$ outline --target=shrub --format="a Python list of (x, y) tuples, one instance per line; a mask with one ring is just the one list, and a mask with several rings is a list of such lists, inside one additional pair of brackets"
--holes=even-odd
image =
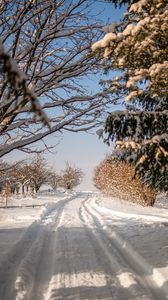
[(135, 170), (133, 166), (123, 161), (115, 161), (112, 157), (108, 157), (101, 162), (99, 166), (96, 167), (93, 179), (95, 186), (107, 195), (113, 196), (118, 198), (136, 203), (146, 206), (153, 206), (155, 201), (156, 196), (156, 192), (151, 188), (141, 182), (140, 178), (135, 174)]

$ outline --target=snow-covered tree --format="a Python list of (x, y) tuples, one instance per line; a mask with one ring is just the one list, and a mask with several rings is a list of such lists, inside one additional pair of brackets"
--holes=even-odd
[(155, 201), (156, 194), (154, 190), (147, 186), (142, 183), (138, 175), (135, 175), (135, 168), (131, 165), (126, 162), (115, 160), (111, 155), (105, 159), (96, 167), (93, 180), (96, 187), (106, 194), (121, 199), (137, 203), (141, 205), (149, 205), (153, 206)]
[(67, 162), (66, 161), (66, 166), (64, 170), (62, 172), (60, 186), (68, 190), (72, 190), (72, 189), (80, 184), (83, 176), (83, 171), (81, 169), (74, 166), (72, 166)]
[(116, 8), (117, 6), (121, 7), (123, 5), (128, 4), (135, 3), (139, 0), (103, 0), (106, 2), (110, 2), (114, 4), (115, 4)]
[(123, 20), (115, 26), (112, 26), (112, 32), (108, 32), (103, 38), (92, 45), (92, 51), (101, 55), (107, 62), (107, 69), (117, 71), (117, 75), (107, 82), (102, 82), (103, 86), (110, 88), (113, 95), (118, 95), (125, 105), (126, 110), (115, 112), (110, 114), (106, 121), (105, 127), (105, 131), (108, 135), (106, 141), (112, 141), (116, 142), (116, 147), (119, 151), (115, 154), (118, 158), (127, 159), (136, 164), (136, 169), (143, 181), (153, 186), (159, 190), (168, 190), (168, 87), (168, 5), (166, 0), (139, 0), (132, 4), (131, 1), (127, 12)]
[[(97, 93), (89, 92), (82, 79), (97, 71), (100, 65), (100, 60), (89, 55), (91, 42), (100, 37), (99, 25), (91, 13), (94, 1), (86, 0), (74, 0), (70, 1), (62, 0), (58, 1), (52, 0), (41, 1), (37, 0), (9, 0), (0, 2), (0, 9), (1, 13), (0, 24), (0, 128), (1, 135), (0, 158), (14, 149), (29, 151), (28, 145), (41, 140), (50, 134), (64, 129), (74, 131), (91, 128), (105, 108), (107, 101), (107, 93)], [(45, 145), (42, 141), (41, 146)]]

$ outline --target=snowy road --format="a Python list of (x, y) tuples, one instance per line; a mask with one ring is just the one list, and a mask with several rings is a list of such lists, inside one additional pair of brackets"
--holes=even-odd
[[(128, 241), (124, 239), (115, 225), (112, 229), (113, 212), (106, 209), (106, 219), (104, 216), (104, 212), (101, 208), (95, 201), (94, 195), (85, 193), (78, 193), (47, 205), (37, 220), (32, 223), (27, 229), (16, 244), (4, 256), (0, 263), (0, 299), (7, 300), (52, 300), (71, 299), (75, 300), (82, 299), (110, 299), (114, 300), (121, 299), (125, 300), (137, 299), (156, 299), (161, 300), (168, 299), (168, 287), (166, 279), (158, 270), (153, 268), (131, 245)], [(109, 219), (111, 222), (109, 226)]]

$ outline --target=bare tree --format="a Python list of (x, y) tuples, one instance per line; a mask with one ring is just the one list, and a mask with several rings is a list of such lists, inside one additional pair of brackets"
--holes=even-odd
[(11, 192), (13, 192), (17, 184), (18, 174), (16, 171), (16, 169), (20, 168), (20, 167), (22, 164), (22, 162), (16, 163), (17, 162), (12, 163), (8, 163), (4, 161), (1, 160), (0, 163), (0, 193), (3, 190), (5, 185), (9, 185), (11, 190)]
[(0, 192), (1, 194), (4, 189), (7, 183), (9, 183), (11, 181), (9, 175), (9, 170), (8, 172), (10, 165), (4, 161), (1, 160), (0, 163)]
[(0, 76), (0, 128), (1, 136), (0, 157), (15, 149), (20, 149), (29, 153), (29, 145), (38, 141), (44, 141), (43, 139), (50, 134), (64, 129), (73, 131), (86, 130), (92, 127), (99, 119), (106, 107), (108, 95), (108, 91), (96, 94), (90, 93), (84, 85), (83, 79), (97, 71), (100, 63), (98, 58), (89, 54), (91, 43), (100, 37), (99, 27), (90, 13), (92, 5), (95, 1), (81, 0), (74, 0), (70, 1), (60, 0), (48, 0), (44, 1), (36, 0), (10, 0), (1, 2), (0, 7), (1, 12), (0, 29), (1, 42), (4, 48), (1, 47), (0, 56), (1, 73)]
[(12, 167), (11, 165), (10, 176), (11, 177), (13, 178), (15, 190), (19, 190), (21, 189), (22, 194), (23, 194), (28, 191), (28, 186), (30, 186), (29, 165), (28, 163), (24, 161), (22, 161), (15, 163)]
[(83, 176), (83, 173), (81, 169), (70, 165), (67, 161), (66, 164), (66, 166), (64, 170), (62, 171), (62, 175), (61, 179), (60, 186), (68, 190), (70, 190), (74, 188), (75, 187), (80, 184)]
[(36, 155), (32, 160), (28, 166), (27, 173), (27, 178), (28, 176), (30, 183), (31, 188), (32, 186), (32, 190), (35, 190), (35, 192), (38, 192), (42, 184), (47, 183), (49, 175), (49, 171), (47, 168), (45, 159), (40, 155)]
[(13, 164), (9, 164), (4, 161), (0, 161), (0, 192), (4, 191), (5, 190), (9, 191), (10, 189), (10, 193), (13, 193), (17, 191), (21, 192), (23, 194), (34, 191), (37, 192), (41, 186), (42, 184), (47, 183), (50, 176), (50, 173), (47, 167), (47, 163), (44, 158), (40, 155), (39, 154), (34, 156), (30, 162), (26, 161), (22, 161), (14, 162)]
[(15, 190), (17, 183), (16, 184), (16, 179), (13, 172), (13, 165), (1, 160), (0, 163), (0, 193), (2, 197), (0, 197), (0, 198), (1, 205), (5, 205), (7, 207), (9, 200), (10, 202), (12, 198), (11, 197)]
[(61, 179), (62, 179), (60, 175), (59, 176), (56, 172), (52, 172), (49, 176), (48, 180), (48, 184), (52, 186), (50, 187), (54, 188), (52, 189), (55, 190), (59, 187), (61, 183)]

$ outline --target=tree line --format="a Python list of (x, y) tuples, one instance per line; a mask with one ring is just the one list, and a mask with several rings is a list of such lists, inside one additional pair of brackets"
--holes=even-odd
[(54, 170), (50, 167), (45, 159), (40, 155), (36, 155), (29, 161), (23, 161), (15, 163), (10, 164), (3, 161), (0, 162), (0, 193), (19, 194), (17, 193), (26, 194), (30, 194), (38, 192), (40, 188), (43, 184), (49, 185), (51, 189), (56, 190), (59, 186), (65, 189), (70, 190), (79, 185), (83, 177), (83, 173), (81, 169), (77, 167), (70, 165), (67, 161), (64, 169), (59, 173)]

